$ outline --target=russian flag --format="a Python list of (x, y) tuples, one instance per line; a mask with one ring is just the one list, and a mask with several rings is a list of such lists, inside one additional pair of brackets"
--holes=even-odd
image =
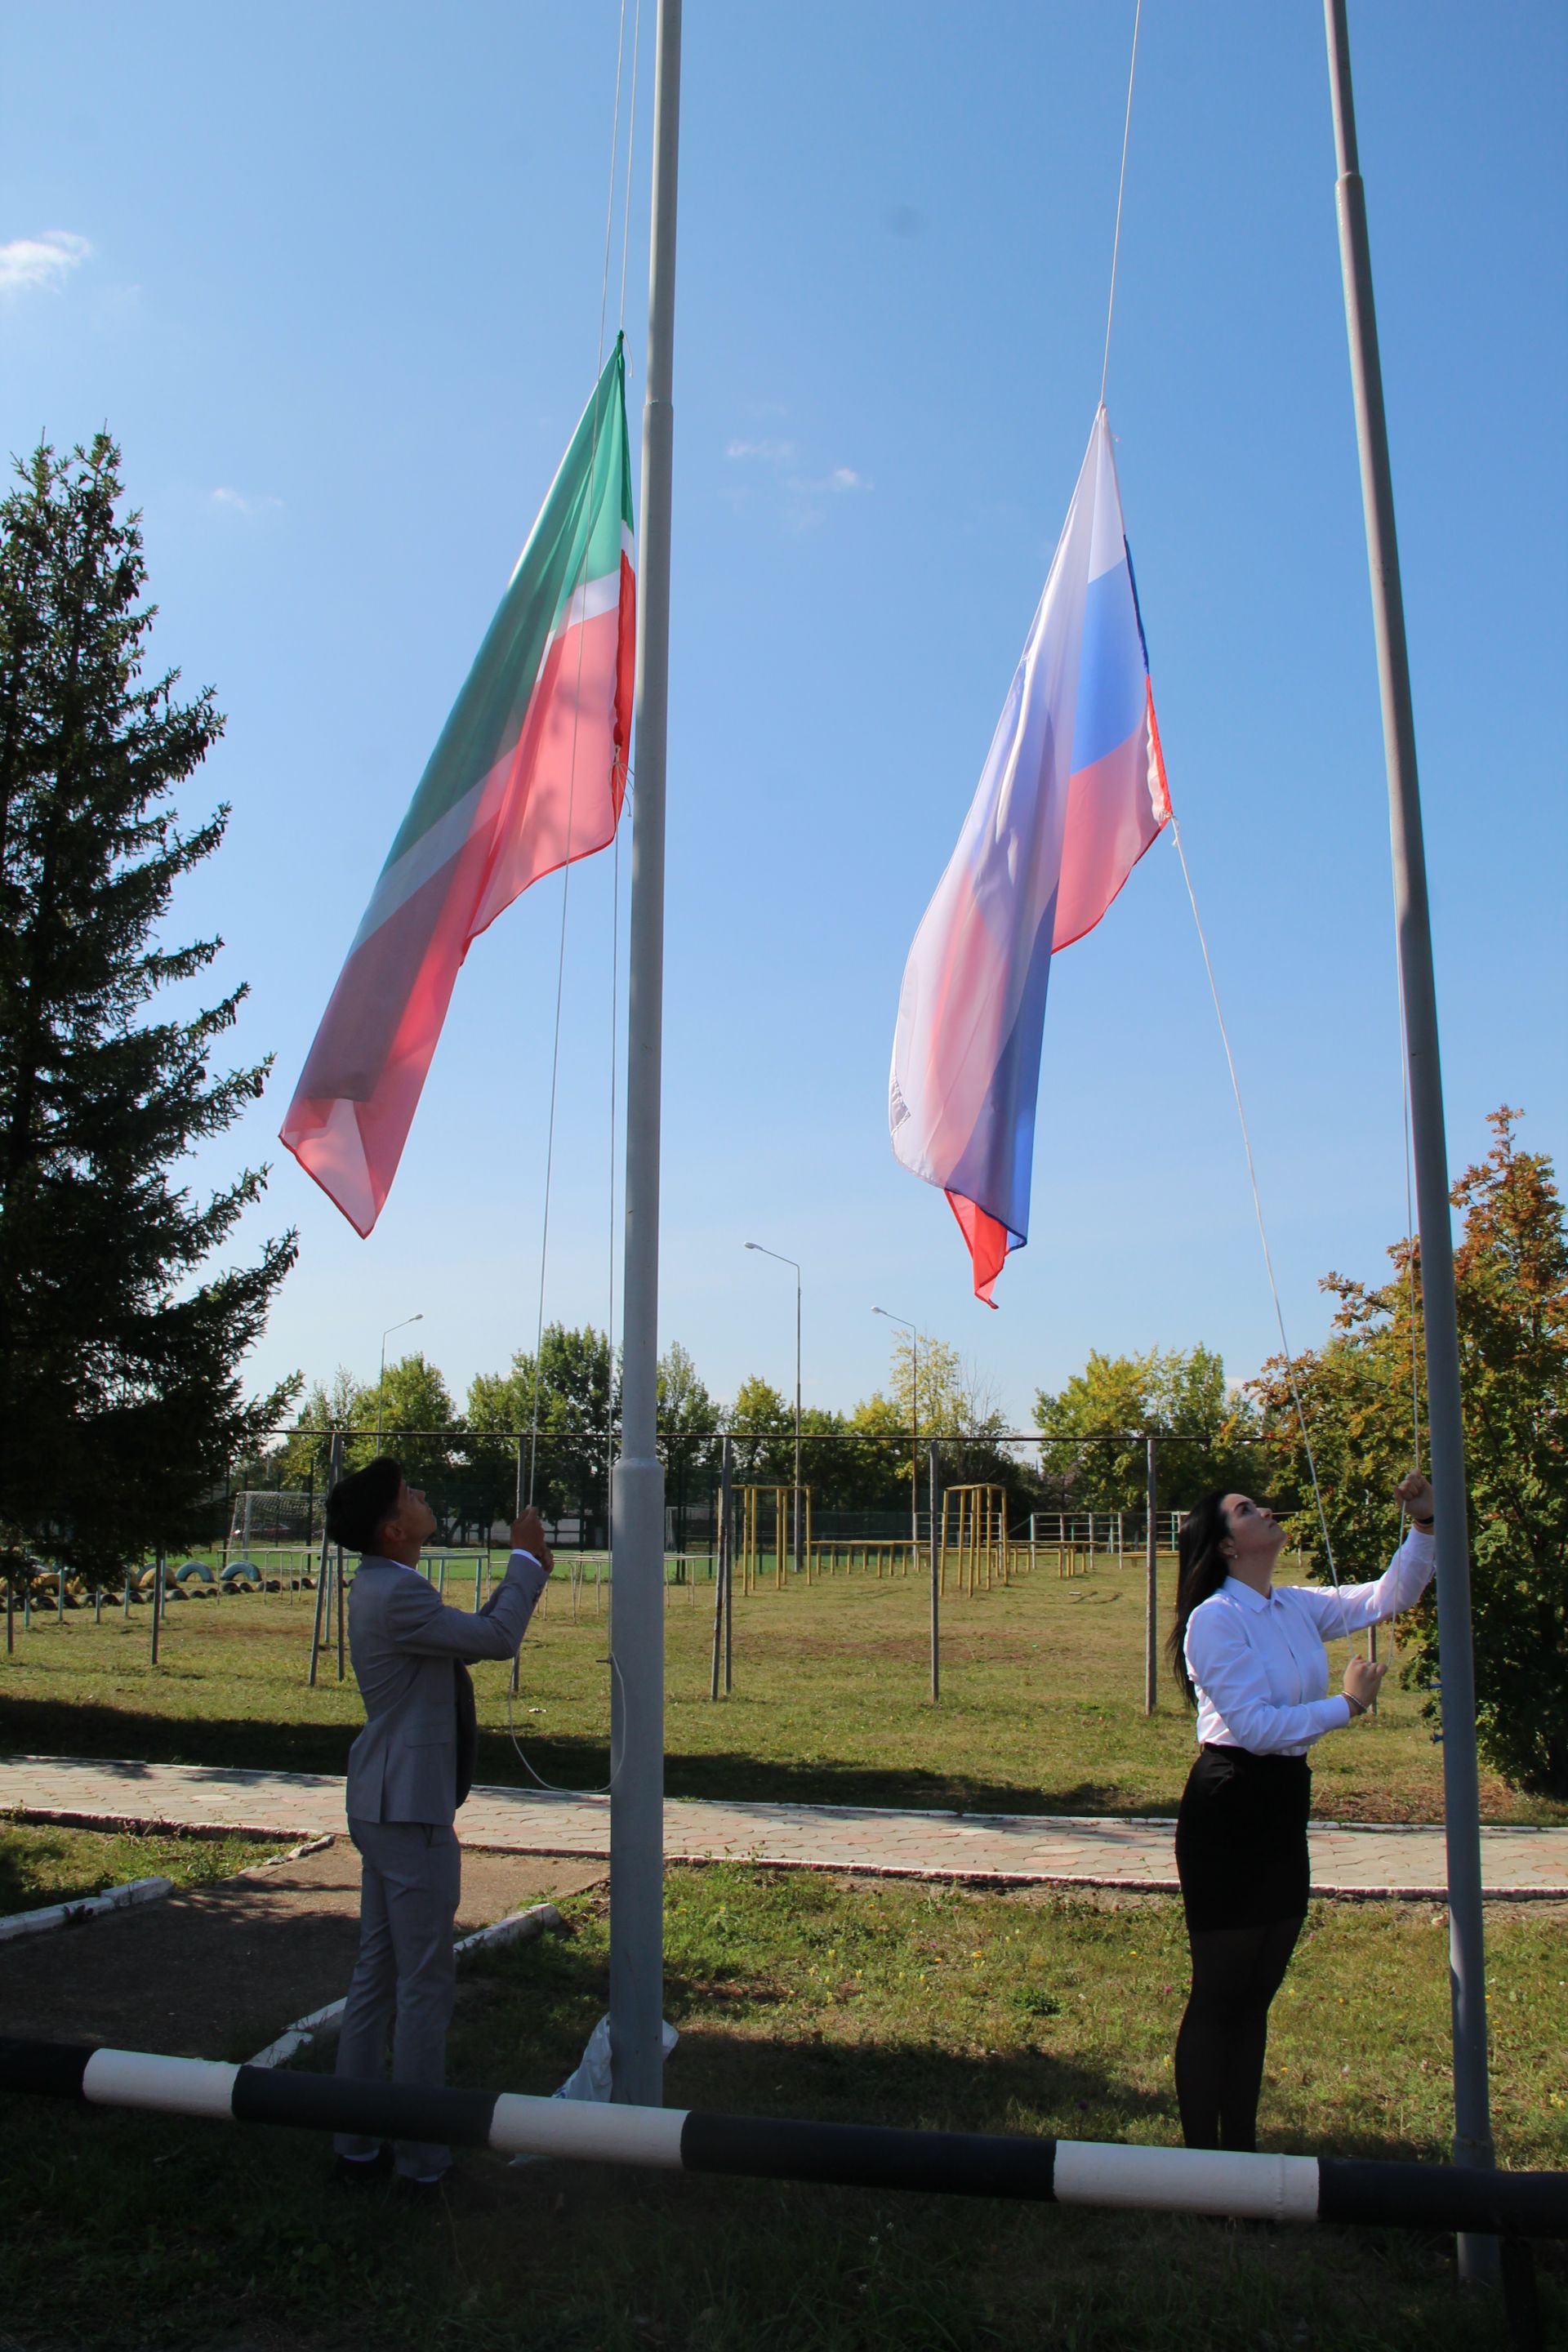
[(894, 1155), (915, 1174), (945, 1191), (973, 1257), (974, 1294), (987, 1303), (1008, 1251), (1026, 1242), (1041, 1043), (1051, 958), (1099, 921), (1171, 813), (1107, 412), (1100, 407), (1060, 541), (959, 841), (913, 941), (901, 987), (889, 1095)]

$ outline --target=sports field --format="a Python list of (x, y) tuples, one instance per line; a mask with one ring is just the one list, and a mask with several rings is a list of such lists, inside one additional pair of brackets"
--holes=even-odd
[[(1047, 1554), (1032, 1574), (970, 1599), (950, 1592), (942, 1610), (942, 1698), (929, 1699), (929, 1594), (923, 1580), (858, 1574), (736, 1596), (732, 1693), (715, 1706), (710, 1698), (713, 1590), (709, 1582), (668, 1587), (668, 1785), (670, 1794), (1071, 1813), (1173, 1812), (1191, 1756), (1192, 1720), (1163, 1670), (1156, 1716), (1143, 1716), (1144, 1583), (1141, 1562), (1063, 1580)], [(335, 1649), (322, 1655), (317, 1688), (306, 1687), (314, 1594), (279, 1592), (169, 1605), (153, 1665), (149, 1608), (37, 1616), (0, 1668), (9, 1749), (340, 1772), (362, 1715), (352, 1678), (337, 1682)], [(535, 1767), (549, 1780), (589, 1787), (606, 1779), (606, 1594), (584, 1576), (574, 1599), (564, 1558), (525, 1643), (514, 1727)], [(1442, 1818), (1441, 1752), (1419, 1695), (1399, 1687), (1396, 1665), (1376, 1717), (1323, 1741), (1314, 1758), (1316, 1814), (1342, 1821), (1434, 1821)], [(479, 1668), (482, 1780), (506, 1785), (527, 1778), (509, 1739), (506, 1668)], [(1492, 1822), (1568, 1820), (1568, 1805), (1522, 1795), (1483, 1771), (1482, 1814)], [(473, 1556), (447, 1574), (447, 1598), (473, 1599)], [(1162, 1559), (1162, 1633), (1174, 1563)]]

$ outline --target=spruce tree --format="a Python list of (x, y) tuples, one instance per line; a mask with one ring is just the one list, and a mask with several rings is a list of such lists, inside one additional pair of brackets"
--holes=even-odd
[(247, 1170), (202, 1201), (178, 1177), (182, 1155), (225, 1130), (263, 1087), (268, 1064), (215, 1073), (211, 1059), (247, 992), (241, 986), (192, 1018), (155, 1018), (152, 1000), (210, 966), (222, 940), (165, 946), (162, 929), (177, 881), (219, 846), (229, 809), (185, 830), (169, 804), (223, 731), (212, 688), (182, 704), (174, 671), (146, 683), (142, 675), (152, 622), (137, 513), (122, 512), (118, 448), (104, 433), (64, 458), (40, 445), (0, 508), (0, 1555), (33, 1550), (100, 1581), (157, 1545), (176, 1546), (203, 1532), (228, 1463), (277, 1423), (295, 1384), (247, 1400), (240, 1367), (297, 1253), (293, 1233), (268, 1243), (253, 1265), (215, 1267), (212, 1260), (265, 1184), (266, 1169)]

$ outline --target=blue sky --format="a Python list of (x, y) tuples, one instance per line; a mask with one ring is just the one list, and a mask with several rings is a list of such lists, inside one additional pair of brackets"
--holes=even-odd
[[(805, 1264), (806, 1400), (847, 1405), (885, 1375), (889, 1307), (968, 1352), (1014, 1417), (1088, 1352), (1207, 1341), (1243, 1376), (1270, 1350), (1273, 1327), (1223, 1061), (1174, 854), (1159, 843), (1097, 932), (1057, 961), (1047, 1023), (1031, 1239), (982, 1309), (946, 1204), (893, 1163), (884, 1125), (888, 1055), (902, 960), (972, 793), (1087, 441), (1099, 383), (1131, 6), (688, 4), (682, 136), (666, 1038), (663, 1320), (717, 1390), (793, 1372), (790, 1276), (742, 1248), (752, 1237)], [(115, 7), (78, 1), (0, 20), (0, 417), (6, 452), (112, 428), (145, 526), (161, 659), (216, 688), (230, 727), (187, 804), (234, 803), (228, 843), (182, 898), (178, 927), (223, 932), (222, 978), (251, 982), (237, 1050), (278, 1056), (268, 1100), (195, 1174), (270, 1156), (275, 1173), (249, 1237), (297, 1222), (302, 1245), (255, 1371), (374, 1370), (381, 1328), (406, 1313), (458, 1390), (533, 1335), (561, 896), (543, 884), (473, 950), (388, 1211), (362, 1244), (271, 1139), (371, 884), (594, 378), (618, 28), (615, 4)], [(1334, 226), (1332, 152), (1319, 8), (1146, 1), (1108, 395), (1168, 766), (1236, 1046), (1292, 1339), (1321, 1337), (1321, 1273), (1377, 1274), (1405, 1203), (1384, 783)], [(1421, 746), (1453, 1163), (1479, 1155), (1489, 1108), (1524, 1105), (1532, 1143), (1565, 1156), (1563, 748), (1567, 20), (1559, 5), (1363, 0), (1351, 11)], [(604, 1323), (609, 1281), (611, 859), (573, 878), (546, 1312)], [(641, 399), (652, 0), (644, 25), (626, 304), (634, 431)], [(619, 200), (608, 313), (618, 311)]]

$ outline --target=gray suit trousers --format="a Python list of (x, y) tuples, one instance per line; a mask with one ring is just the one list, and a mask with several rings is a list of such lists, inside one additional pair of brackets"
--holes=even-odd
[[(383, 2078), (389, 2023), (392, 2028), (393, 2080), (426, 2088), (444, 2085), (447, 2035), (455, 1999), (454, 1924), (460, 1889), (460, 1845), (451, 1826), (349, 1818), (349, 1832), (363, 1861), (359, 1951), (342, 2018), (336, 2066), (338, 2075), (367, 2079)], [(450, 2153), (443, 2147), (399, 2141), (396, 2151), (397, 2169), (406, 2176), (429, 2179), (447, 2168)], [(361, 2158), (376, 2154), (376, 2141), (341, 2135), (334, 2143), (340, 2155)]]

